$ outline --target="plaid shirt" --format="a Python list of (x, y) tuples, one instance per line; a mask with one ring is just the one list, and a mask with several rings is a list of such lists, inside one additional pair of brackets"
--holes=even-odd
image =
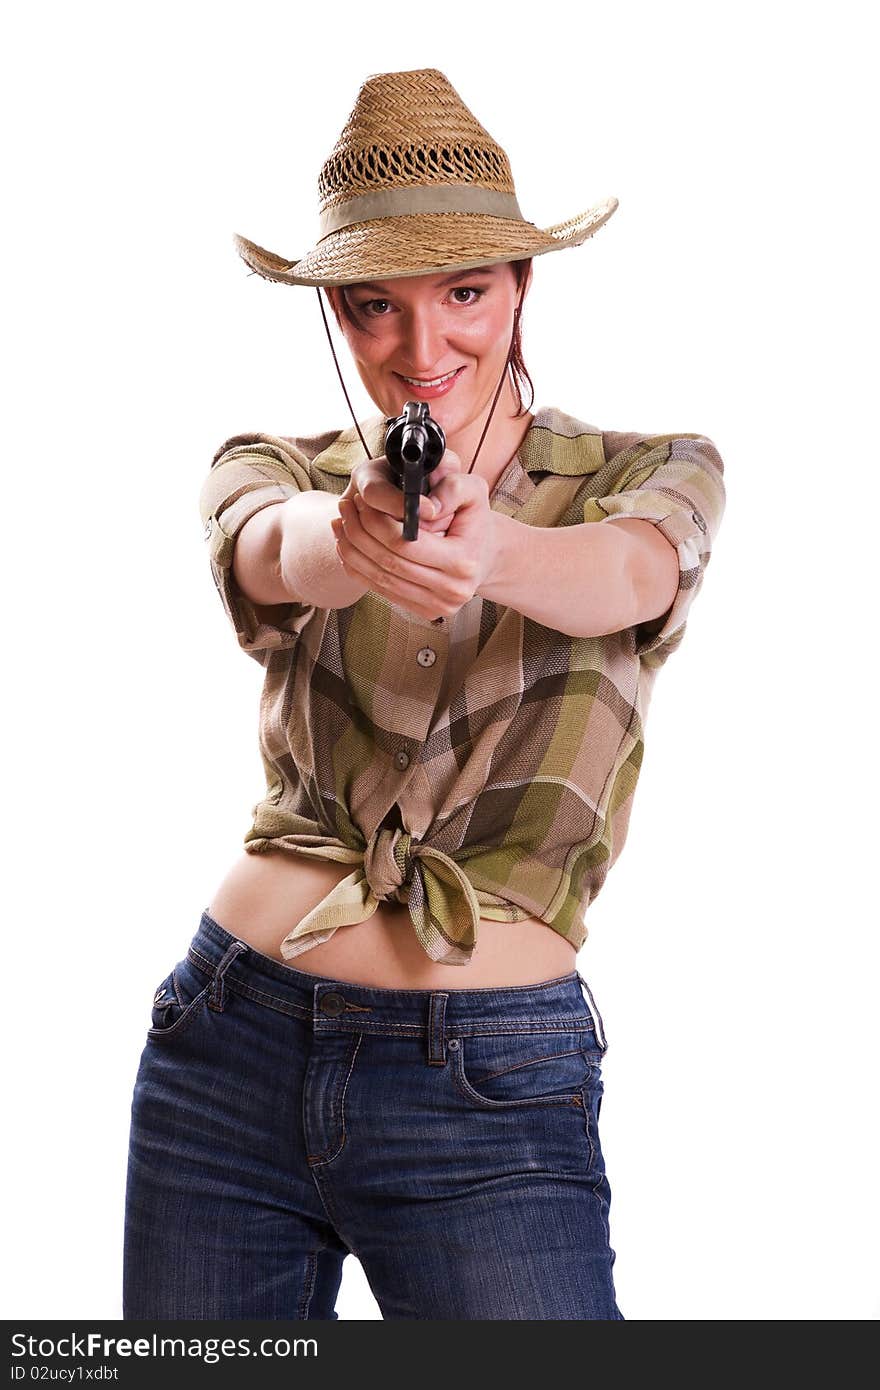
[[(623, 847), (642, 758), (644, 724), (656, 671), (681, 642), (690, 605), (699, 590), (725, 506), (723, 463), (712, 441), (700, 434), (645, 435), (602, 431), (554, 408), (543, 408), (490, 495), (491, 507), (532, 526), (555, 527), (625, 516), (653, 521), (677, 550), (680, 572), (678, 595), (664, 617), (605, 636), (574, 638), (476, 595), (450, 619), (424, 620), (370, 591), (349, 607), (327, 610), (296, 603), (261, 612), (240, 592), (231, 572), (235, 536), (252, 514), (305, 488), (341, 494), (364, 450), (354, 428), (299, 439), (262, 433), (235, 435), (218, 448), (201, 488), (200, 507), (214, 580), (241, 647), (265, 668), (258, 735), (268, 787), (243, 841), (250, 854), (275, 850), (351, 864), (353, 870), (284, 937), (280, 950), (287, 960), (330, 938), (338, 927), (368, 919), (383, 899), (406, 903), (419, 940), (430, 959), (460, 966), (471, 958), (481, 917), (504, 922), (539, 917), (579, 949), (588, 936), (583, 917)], [(361, 424), (372, 456), (383, 454), (384, 415)]]

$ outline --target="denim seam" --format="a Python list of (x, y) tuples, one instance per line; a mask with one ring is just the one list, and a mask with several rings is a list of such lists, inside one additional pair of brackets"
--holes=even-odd
[(580, 1090), (546, 1096), (506, 1100), (494, 1100), (483, 1096), (471, 1085), (464, 1068), (463, 1048), (455, 1049), (452, 1071), (454, 1081), (458, 1089), (472, 1104), (476, 1103), (482, 1108), (489, 1110), (510, 1110), (538, 1106), (583, 1104), (583, 1097)]
[(177, 1038), (183, 1034), (199, 1014), (201, 1007), (206, 1004), (210, 988), (210, 981), (194, 997), (188, 1004), (182, 1007), (182, 1011), (174, 1022), (166, 1027), (160, 1027), (150, 1026), (147, 1031), (147, 1037), (154, 1040), (161, 1040), (167, 1037)]
[[(591, 1112), (589, 1108), (590, 1104), (590, 1099), (586, 1093), (586, 1081), (581, 1088), (583, 1116), (584, 1127), (589, 1149), (589, 1169), (592, 1174), (596, 1160), (596, 1153), (592, 1135)], [(595, 1186), (591, 1183), (591, 1191), (595, 1192)]]
[(212, 1012), (221, 1013), (225, 1011), (228, 991), (226, 976), (229, 967), (240, 955), (245, 954), (248, 949), (244, 943), (236, 940), (230, 946), (219, 963), (213, 971), (208, 1000), (208, 1007)]
[[(314, 1010), (274, 995), (270, 995), (243, 981), (238, 980), (227, 972), (225, 983), (227, 988), (283, 1013), (310, 1020), (314, 1017)], [(216, 966), (194, 947), (190, 946), (188, 953), (189, 958), (198, 969), (213, 977), (216, 971)]]
[[(505, 1033), (520, 1035), (560, 1032), (595, 1034), (595, 1023), (591, 1018), (526, 1019), (506, 1019), (496, 1024), (486, 1021), (462, 1022), (456, 1026), (460, 1034), (492, 1036)], [(227, 971), (224, 976), (224, 984), (231, 991), (252, 999), (258, 1003), (310, 1023), (318, 1020), (323, 1026), (326, 1016), (310, 1008), (268, 993), (237, 978)], [(351, 1021), (350, 1028), (340, 1016), (325, 1026), (343, 1031), (371, 1032), (390, 1036), (395, 1035), (428, 1036), (429, 1023), (375, 1023), (360, 1019)], [(195, 947), (190, 945), (188, 955), (196, 967), (213, 977), (217, 967)], [(468, 995), (481, 992), (477, 990), (467, 990)]]
[(320, 1166), (310, 1166), (310, 1170), (316, 1191), (331, 1224), (338, 1237), (347, 1247), (350, 1253), (363, 1263), (363, 1259), (356, 1247), (343, 1237), (334, 1201), (325, 1175)]
[(326, 1247), (321, 1246), (318, 1250), (310, 1251), (308, 1255), (305, 1283), (302, 1296), (300, 1300), (298, 1316), (300, 1320), (307, 1320), (317, 1280), (318, 1264), (318, 1258), (321, 1251)]
[(352, 1051), (348, 1071), (340, 1091), (339, 1106), (339, 1118), (341, 1126), (341, 1138), (334, 1152), (329, 1149), (318, 1155), (307, 1154), (307, 1161), (321, 1164), (332, 1162), (344, 1148), (346, 1142), (345, 1111), (345, 1100), (350, 1080), (361, 1044), (363, 1039), (359, 1036)]
[(563, 1052), (547, 1054), (518, 1063), (495, 1072), (486, 1074), (481, 1077), (481, 1081), (487, 1081), (527, 1067), (534, 1066), (546, 1061), (550, 1061), (569, 1056), (578, 1055), (583, 1057), (589, 1067), (584, 1080), (589, 1080), (593, 1070), (593, 1063), (590, 1057), (581, 1049), (574, 1048)]
[[(563, 1035), (577, 1033), (588, 1037), (595, 1036), (592, 1026), (571, 1027), (566, 1024), (546, 1024), (542, 1021), (511, 1020), (494, 1025), (483, 1021), (465, 1022), (447, 1018), (447, 1032), (449, 1036), (480, 1036), (495, 1037), (499, 1036), (524, 1037), (556, 1034)], [(325, 1023), (323, 1015), (314, 1015), (319, 1031), (333, 1031), (424, 1037), (428, 1034), (428, 1025), (416, 1023), (380, 1023), (365, 1021), (346, 1023), (341, 1016)]]
[[(585, 1127), (589, 1146), (590, 1156), (589, 1162), (591, 1173), (597, 1162), (597, 1146), (601, 1149), (601, 1141), (598, 1131), (598, 1120), (594, 1117), (590, 1103), (590, 1099), (586, 1094), (586, 1083), (581, 1089)], [(606, 1175), (602, 1171), (590, 1185), (590, 1191), (600, 1205), (600, 1218), (603, 1224), (607, 1240), (610, 1246), (610, 1228), (608, 1203), (599, 1190), (606, 1179)], [(593, 1129), (596, 1125), (596, 1141), (594, 1144)]]

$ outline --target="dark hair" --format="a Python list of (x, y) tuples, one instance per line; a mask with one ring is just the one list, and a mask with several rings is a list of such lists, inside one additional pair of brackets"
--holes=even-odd
[[(534, 386), (523, 359), (521, 334), (522, 324), (522, 312), (521, 312), (514, 337), (512, 351), (508, 369), (513, 390), (516, 399), (518, 416), (524, 413), (520, 383), (527, 381), (531, 391), (530, 408), (534, 401)], [(518, 297), (527, 277), (532, 257), (509, 262), (514, 272)], [(341, 311), (350, 326), (362, 332), (362, 325), (358, 323), (343, 291), (345, 287), (341, 287), (338, 297)], [(327, 287), (324, 287), (325, 296), (333, 307)]]

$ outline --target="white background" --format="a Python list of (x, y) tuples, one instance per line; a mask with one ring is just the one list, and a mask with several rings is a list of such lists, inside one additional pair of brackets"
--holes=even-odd
[[(535, 260), (523, 342), (539, 405), (554, 405), (604, 429), (707, 432), (725, 459), (728, 511), (684, 644), (657, 679), (628, 845), (591, 913), (579, 967), (593, 987), (609, 1037), (602, 1122), (619, 1304), (627, 1319), (872, 1319), (878, 1316), (877, 1054), (876, 645), (876, 199), (868, 132), (875, 79), (861, 4), (561, 4), (515, 13), (507, 4), (375, 5), (358, 15), (285, 4), (193, 4), (17, 6), (5, 20), (4, 477), (4, 1001), (7, 1318), (120, 1318), (122, 1222), (131, 1092), (156, 984), (182, 955), (221, 876), (237, 856), (263, 785), (256, 741), (260, 667), (238, 649), (212, 583), (196, 504), (214, 448), (239, 430), (308, 433), (350, 424), (313, 291), (251, 276), (232, 248), (233, 231), (294, 258), (317, 238), (317, 178), (365, 77), (376, 72), (438, 66), (509, 154), (524, 215), (544, 227), (616, 194), (618, 213), (584, 246)], [(381, 1317), (355, 1258), (346, 1262), (339, 1317)], [(375, 412), (332, 325), (359, 419)]]

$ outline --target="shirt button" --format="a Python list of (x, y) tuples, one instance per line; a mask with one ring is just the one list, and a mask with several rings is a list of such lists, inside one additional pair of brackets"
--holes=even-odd
[(324, 1014), (336, 1016), (342, 1013), (345, 1008), (345, 1001), (341, 994), (334, 992), (328, 992), (321, 997), (320, 1004), (320, 1009)]
[(204, 531), (204, 538), (207, 539), (210, 537), (211, 531), (211, 522), (210, 520), (205, 524)]
[(398, 750), (394, 757), (394, 762), (398, 769), (404, 770), (409, 766), (410, 760), (408, 753), (404, 750)]
[(429, 667), (433, 665), (436, 660), (436, 652), (429, 647), (423, 647), (417, 654), (417, 659), (420, 665), (424, 667)]
[(432, 620), (432, 625), (437, 626), (442, 625), (445, 621), (445, 619), (442, 615)]

